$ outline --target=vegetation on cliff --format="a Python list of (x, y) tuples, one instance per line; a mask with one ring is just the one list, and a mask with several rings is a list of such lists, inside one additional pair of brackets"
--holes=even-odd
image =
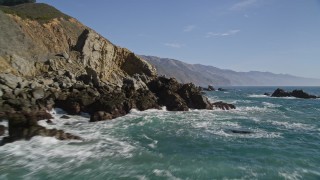
[(34, 3), (37, 1), (35, 0), (0, 0), (0, 5), (11, 6), (17, 5), (19, 4), (30, 3)]
[(46, 23), (55, 18), (63, 18), (68, 19), (71, 17), (61, 12), (55, 8), (46, 4), (40, 3), (28, 3), (20, 4), (19, 2), (19, 5), (13, 6), (0, 6), (0, 10), (1, 10), (5, 13), (19, 16), (23, 19), (26, 19), (35, 20), (41, 23)]

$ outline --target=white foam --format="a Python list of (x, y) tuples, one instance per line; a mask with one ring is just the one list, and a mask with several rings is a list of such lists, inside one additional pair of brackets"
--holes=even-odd
[(279, 172), (279, 175), (286, 179), (287, 180), (297, 180), (302, 179), (302, 176), (296, 171), (292, 172)]
[(301, 130), (314, 130), (317, 128), (313, 125), (311, 125), (300, 123), (287, 122), (283, 121), (285, 122), (273, 121), (269, 120), (266, 122), (269, 122), (274, 125), (277, 126), (282, 126), (286, 128), (286, 129)]
[(279, 107), (281, 107), (281, 105), (271, 103), (267, 102), (262, 102), (262, 104), (266, 107), (274, 108)]
[(171, 171), (165, 170), (154, 169), (153, 172), (156, 176), (161, 177), (163, 177), (174, 180), (180, 180), (180, 178), (178, 178), (171, 174), (173, 173), (169, 172)]
[(258, 94), (251, 94), (253, 95), (249, 95), (248, 97), (253, 98), (265, 98), (270, 96)]
[(252, 112), (266, 112), (271, 110), (266, 107), (250, 106), (246, 106), (244, 107), (238, 107), (234, 110), (237, 111)]
[(4, 120), (2, 120), (1, 122), (0, 120), (0, 125), (2, 125), (6, 127), (8, 127), (8, 121)]
[(252, 101), (248, 100), (235, 100), (229, 103), (233, 104), (244, 103), (249, 104), (247, 103), (252, 103)]

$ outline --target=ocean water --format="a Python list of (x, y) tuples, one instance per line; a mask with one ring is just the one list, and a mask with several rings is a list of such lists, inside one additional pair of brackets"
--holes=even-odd
[[(39, 123), (49, 128), (58, 128), (85, 138), (85, 141), (59, 141), (53, 138), (43, 137), (36, 137), (29, 141), (19, 141), (0, 147), (0, 179), (61, 179), (70, 180), (93, 179), (224, 179), (320, 179), (320, 99), (310, 100), (291, 98), (273, 98), (261, 95), (266, 92), (271, 93), (276, 87), (232, 87), (226, 92), (208, 92), (207, 95), (212, 102), (222, 100), (236, 105), (238, 109), (229, 111), (215, 110), (192, 110), (188, 112), (169, 112), (165, 110), (150, 110), (142, 112), (133, 110), (127, 116), (108, 121), (93, 123), (88, 123), (88, 115), (74, 116), (67, 120), (59, 118), (65, 113), (58, 109), (54, 112), (54, 125), (47, 125), (44, 120)], [(302, 89), (312, 94), (320, 95), (320, 87), (303, 87)], [(251, 134), (234, 134), (231, 130), (246, 130), (252, 132)], [(290, 91), (295, 88), (284, 88)], [(6, 126), (6, 122), (0, 122)]]

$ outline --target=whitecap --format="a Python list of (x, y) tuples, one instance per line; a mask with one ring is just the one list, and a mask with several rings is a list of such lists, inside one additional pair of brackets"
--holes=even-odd
[(238, 107), (234, 110), (237, 111), (253, 112), (264, 112), (269, 111), (271, 110), (266, 107), (250, 106), (246, 106), (244, 107)]
[(289, 180), (295, 180), (302, 179), (302, 176), (296, 171), (292, 172), (279, 172), (278, 174), (284, 178), (284, 179)]
[[(252, 129), (248, 128), (247, 130), (251, 132), (251, 133), (246, 134), (236, 133), (229, 132), (228, 129), (210, 130), (206, 131), (213, 134), (224, 137), (241, 138), (259, 139), (264, 138), (282, 138), (281, 133), (275, 132), (269, 132), (259, 129)], [(242, 129), (241, 127), (240, 129)]]
[(252, 103), (252, 101), (248, 100), (233, 100), (235, 101), (231, 101), (231, 105), (232, 104), (244, 103), (249, 104), (247, 103)]
[(253, 95), (248, 95), (248, 97), (253, 98), (265, 98), (270, 96), (258, 94), (251, 94)]
[(153, 172), (156, 176), (161, 177), (163, 177), (174, 180), (180, 180), (180, 178), (176, 177), (173, 175), (172, 174), (170, 171), (166, 170), (164, 170), (154, 169)]
[(315, 130), (315, 126), (313, 125), (306, 124), (300, 123), (289, 122), (283, 121), (284, 122), (274, 121), (269, 120), (266, 122), (270, 122), (272, 124), (276, 126), (281, 126), (287, 128), (285, 129), (301, 130)]
[(262, 102), (262, 104), (266, 107), (274, 108), (279, 107), (281, 107), (281, 105), (271, 103), (267, 102)]

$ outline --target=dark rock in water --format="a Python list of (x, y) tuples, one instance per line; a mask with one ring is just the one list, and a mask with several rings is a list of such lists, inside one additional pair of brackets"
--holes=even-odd
[(66, 115), (64, 115), (59, 118), (61, 119), (70, 119), (70, 117)]
[(37, 121), (41, 118), (45, 117), (49, 117), (50, 114), (46, 115), (45, 116), (43, 112), (34, 112), (30, 113), (24, 112), (17, 112), (13, 113), (7, 113), (7, 118), (9, 122), (9, 136), (4, 138), (2, 142), (1, 141), (1, 145), (23, 139), (28, 140), (35, 136), (42, 136), (55, 137), (60, 140), (74, 139), (78, 140), (82, 139), (80, 137), (72, 135), (61, 130), (51, 129), (46, 129), (46, 128), (39, 125), (38, 125)]
[(271, 96), (274, 97), (289, 97), (292, 95), (290, 93), (285, 91), (282, 89), (279, 88), (275, 90)]
[(6, 130), (5, 126), (1, 125), (0, 126), (0, 136), (3, 136), (5, 132), (5, 128)]
[(218, 91), (227, 91), (227, 90), (222, 88), (218, 88)]
[(47, 122), (45, 123), (49, 124), (53, 124), (52, 120), (49, 119), (45, 121)]
[(254, 132), (249, 130), (237, 129), (228, 129), (227, 132), (229, 132), (237, 134), (253, 134)]
[(224, 110), (236, 109), (235, 105), (222, 102), (221, 100), (220, 102), (216, 102), (212, 104), (214, 106), (212, 107), (218, 108)]
[(270, 93), (264, 93), (265, 96), (270, 96)]
[(208, 87), (206, 88), (202, 88), (202, 90), (207, 91), (215, 91), (215, 89), (212, 85), (208, 85)]
[(103, 111), (99, 111), (95, 112), (92, 116), (91, 114), (90, 121), (90, 122), (94, 122), (106, 120), (110, 120), (112, 119), (112, 115)]
[(215, 89), (212, 85), (208, 85), (208, 90), (211, 91), (215, 91)]
[(317, 98), (317, 97), (313, 95), (308, 95), (310, 94), (306, 93), (302, 90), (293, 90), (292, 92), (288, 92), (278, 88), (274, 92), (271, 96), (274, 97), (293, 97), (307, 99), (312, 99)]
[(212, 109), (213, 107), (211, 103), (209, 101), (207, 97), (203, 96), (201, 92), (199, 90), (194, 84), (190, 83), (189, 84), (185, 84), (178, 90), (178, 94), (182, 97), (187, 104), (188, 107), (194, 109)]
[(305, 91), (299, 90), (294, 90), (294, 92), (293, 90), (291, 94), (293, 97), (300, 98), (309, 99), (313, 99), (318, 98), (314, 95), (308, 95), (310, 94), (303, 92)]
[(190, 108), (199, 109), (212, 109), (212, 105), (210, 103), (207, 98), (202, 95), (200, 90), (193, 84), (180, 84), (176, 79), (172, 78), (169, 79), (164, 77), (158, 77), (147, 84), (151, 92), (152, 92), (157, 96), (159, 105), (162, 106), (166, 106), (168, 111), (186, 111)]

